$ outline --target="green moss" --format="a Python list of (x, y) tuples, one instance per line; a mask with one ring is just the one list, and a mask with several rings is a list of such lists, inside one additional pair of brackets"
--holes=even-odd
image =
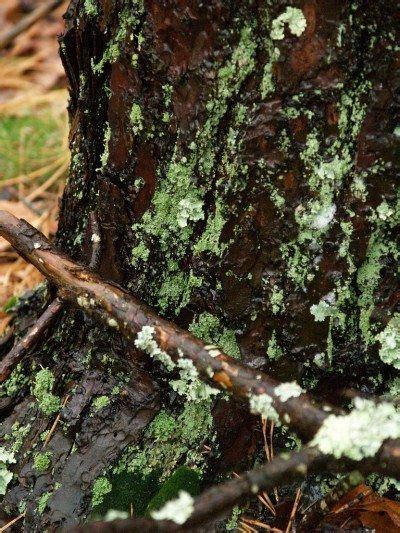
[(45, 415), (51, 415), (59, 410), (61, 404), (60, 399), (51, 392), (53, 388), (55, 379), (50, 370), (45, 368), (44, 368), (36, 374), (33, 390), (33, 394), (36, 398), (38, 402), (39, 408)]
[(207, 312), (203, 312), (193, 320), (189, 327), (189, 331), (202, 340), (207, 343), (216, 345), (225, 353), (235, 358), (240, 359), (241, 355), (236, 339), (235, 332), (222, 326), (218, 317)]
[(34, 456), (33, 467), (33, 468), (39, 472), (43, 472), (47, 470), (50, 467), (52, 454), (51, 452), (42, 452), (44, 453), (39, 453)]
[(207, 251), (212, 253), (217, 256), (221, 256), (226, 247), (226, 244), (220, 243), (220, 237), (222, 229), (225, 223), (224, 213), (224, 209), (221, 202), (217, 202), (214, 214), (209, 217), (205, 230), (194, 246), (194, 253), (197, 255)]
[(110, 493), (112, 489), (112, 484), (107, 478), (103, 477), (98, 477), (95, 481), (93, 485), (92, 492), (92, 507), (95, 507), (101, 504), (106, 494)]
[(203, 444), (212, 438), (213, 419), (211, 413), (211, 403), (209, 399), (200, 404), (187, 401), (180, 415), (175, 415), (167, 411), (161, 411), (149, 426), (144, 436), (143, 448), (134, 447), (127, 451), (123, 457), (117, 470), (138, 473), (145, 476), (158, 471), (161, 480), (165, 479), (182, 463), (201, 472), (205, 462), (203, 451)]
[(98, 519), (106, 516), (110, 510), (114, 510), (130, 514), (133, 507), (135, 516), (143, 516), (146, 510), (148, 503), (156, 493), (159, 487), (158, 480), (158, 473), (153, 473), (147, 476), (142, 476), (141, 473), (121, 472), (113, 475), (110, 479), (110, 483), (113, 488), (108, 492), (102, 494), (101, 502), (94, 507), (93, 512), (92, 519)]
[(177, 469), (163, 484), (157, 494), (152, 498), (147, 507), (146, 514), (150, 513), (153, 510), (159, 509), (165, 505), (169, 501), (178, 497), (180, 491), (184, 490), (192, 496), (197, 496), (200, 492), (200, 478), (197, 472), (184, 466)]
[(135, 135), (138, 135), (143, 129), (143, 117), (140, 105), (137, 103), (133, 103), (130, 113), (130, 122)]
[(95, 412), (96, 412), (104, 408), (110, 404), (110, 400), (107, 396), (103, 395), (104, 396), (100, 396), (94, 399), (92, 403)]

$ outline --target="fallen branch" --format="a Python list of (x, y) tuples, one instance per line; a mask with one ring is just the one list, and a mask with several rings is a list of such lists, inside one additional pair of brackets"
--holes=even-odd
[(54, 322), (63, 307), (63, 303), (59, 298), (55, 298), (37, 320), (35, 324), (27, 333), (8, 353), (0, 362), (0, 384), (8, 378), (12, 371), (29, 351), (40, 341), (47, 330)]
[(61, 299), (66, 300), (110, 326), (116, 328), (130, 341), (134, 341), (144, 326), (154, 327), (154, 339), (161, 350), (165, 351), (175, 363), (182, 356), (192, 361), (202, 379), (211, 383), (220, 389), (228, 391), (236, 397), (248, 400), (249, 396), (266, 394), (272, 398), (273, 406), (283, 423), (287, 424), (290, 417), (290, 426), (305, 440), (312, 438), (325, 419), (332, 410), (331, 406), (325, 406), (326, 411), (315, 405), (310, 397), (304, 393), (283, 402), (274, 391), (280, 383), (268, 375), (248, 367), (212, 346), (205, 345), (201, 340), (170, 322), (160, 317), (152, 310), (116, 285), (107, 282), (86, 268), (73, 262), (55, 250), (45, 236), (25, 221), (18, 219), (6, 211), (0, 211), (0, 232), (28, 262), (32, 263), (46, 278), (58, 288), (58, 295)]
[(3, 33), (0, 37), (0, 50), (4, 48), (10, 44), (16, 37), (22, 33), (27, 30), (37, 22), (46, 16), (59, 6), (60, 6), (63, 0), (51, 0), (48, 2), (40, 5), (34, 10), (23, 18), (8, 31)]

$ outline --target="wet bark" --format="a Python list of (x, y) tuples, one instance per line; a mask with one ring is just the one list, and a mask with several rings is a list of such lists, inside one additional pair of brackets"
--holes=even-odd
[[(109, 282), (117, 283), (168, 319), (217, 345), (253, 368), (263, 370), (281, 380), (298, 380), (304, 387), (335, 403), (344, 387), (385, 394), (393, 384), (397, 371), (381, 362), (377, 338), (399, 306), (396, 279), (396, 179), (399, 157), (396, 115), (398, 111), (398, 54), (395, 47), (399, 23), (396, 1), (357, 2), (305, 1), (296, 3), (306, 18), (305, 32), (295, 36), (285, 23), (284, 39), (273, 39), (274, 22), (288, 5), (280, 1), (195, 2), (187, 0), (152, 1), (124, 0), (89, 2), (72, 0), (66, 15), (66, 32), (60, 39), (61, 55), (70, 84), (70, 139), (72, 162), (67, 187), (62, 198), (56, 246), (78, 262), (90, 264), (96, 247), (96, 260), (90, 266)], [(84, 313), (66, 309), (58, 320), (49, 339), (24, 362), (25, 381), (10, 400), (4, 400), (2, 436), (11, 434), (14, 422), (30, 427), (14, 469), (18, 477), (5, 496), (2, 510), (16, 516), (21, 499), (28, 501), (24, 530), (35, 531), (52, 525), (69, 527), (90, 513), (92, 482), (118, 461), (126, 447), (140, 442), (143, 432), (162, 406), (179, 411), (181, 404), (167, 386), (165, 375), (115, 332), (106, 331)], [(256, 442), (261, 442), (257, 421), (238, 406), (217, 402), (213, 409), (219, 459), (211, 455), (205, 479), (252, 464)], [(33, 457), (43, 446), (39, 436), (55, 418), (41, 415), (30, 390), (38, 364), (51, 369), (57, 380), (55, 391), (61, 399), (70, 396), (48, 448), (53, 454), (52, 469), (39, 475), (33, 468)], [(109, 406), (97, 413), (91, 408), (93, 398), (110, 394), (123, 381), (125, 385)], [(37, 512), (37, 499), (46, 492), (52, 492), (43, 515)], [(34, 314), (52, 295), (43, 295), (39, 305), (33, 301)]]

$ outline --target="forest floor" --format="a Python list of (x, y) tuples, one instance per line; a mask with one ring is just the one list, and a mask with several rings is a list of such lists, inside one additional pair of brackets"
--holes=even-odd
[[(48, 236), (54, 235), (57, 225), (58, 199), (61, 194), (69, 163), (68, 141), (67, 94), (64, 72), (58, 52), (57, 36), (63, 31), (62, 13), (66, 10), (67, 1), (58, 8), (15, 39), (11, 45), (0, 51), (0, 209), (6, 209), (18, 217), (24, 218)], [(15, 253), (4, 239), (0, 239), (0, 324), (0, 335), (11, 318), (5, 312), (16, 296), (33, 287), (41, 280), (41, 276), (33, 266), (27, 264)], [(0, 7), (0, 32), (3, 36), (20, 20), (41, 3), (36, 0), (2, 0)]]

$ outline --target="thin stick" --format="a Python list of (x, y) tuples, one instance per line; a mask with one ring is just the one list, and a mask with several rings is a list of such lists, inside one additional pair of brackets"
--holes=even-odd
[(43, 449), (46, 447), (50, 440), (59, 422), (61, 415), (61, 409), (65, 406), (69, 399), (69, 395), (66, 395), (65, 399), (64, 400), (61, 405), (60, 411), (57, 416), (53, 423), (49, 432), (43, 444)]
[(5, 531), (14, 524), (18, 521), (25, 516), (25, 512), (23, 513), (22, 513), (18, 516), (0, 528), (0, 533), (1, 533)]
[(300, 489), (297, 489), (296, 494), (296, 495), (291, 513), (287, 527), (285, 531), (285, 533), (290, 533), (295, 517), (298, 507), (302, 493)]
[(44, 334), (54, 322), (62, 308), (64, 304), (59, 298), (55, 298), (40, 317), (38, 319), (35, 324), (27, 333), (10, 351), (0, 362), (0, 383), (6, 380), (14, 369), (27, 353), (30, 350), (41, 340)]
[(4, 48), (10, 44), (16, 37), (28, 29), (32, 26), (37, 22), (46, 16), (58, 7), (62, 2), (62, 0), (50, 0), (49, 2), (40, 5), (33, 11), (20, 20), (15, 26), (8, 31), (0, 35), (0, 50)]

